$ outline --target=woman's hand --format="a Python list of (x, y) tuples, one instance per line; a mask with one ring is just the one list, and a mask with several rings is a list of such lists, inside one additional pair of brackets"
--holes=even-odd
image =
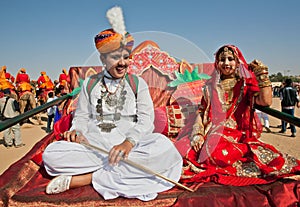
[(129, 154), (133, 147), (132, 143), (126, 140), (125, 141), (118, 145), (116, 145), (110, 150), (109, 155), (109, 163), (112, 165), (116, 165), (122, 158), (127, 159)]
[(73, 131), (65, 131), (63, 134), (64, 139), (69, 142), (73, 142), (80, 143), (84, 142), (88, 143), (87, 139), (79, 132), (75, 130), (71, 130)]
[(192, 148), (197, 152), (199, 152), (202, 147), (203, 143), (204, 143), (204, 139), (203, 136), (199, 135), (195, 135), (197, 136), (194, 136), (192, 141), (191, 144)]

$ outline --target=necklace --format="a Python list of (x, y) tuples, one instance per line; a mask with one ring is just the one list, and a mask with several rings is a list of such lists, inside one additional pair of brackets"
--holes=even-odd
[(217, 89), (219, 97), (220, 100), (222, 105), (222, 109), (224, 112), (228, 110), (231, 107), (232, 103), (233, 93), (233, 89), (237, 81), (235, 78), (230, 78), (223, 80), (217, 85)]
[[(109, 91), (109, 90), (104, 80), (104, 76), (103, 76), (100, 82), (101, 95), (99, 99), (97, 101), (96, 109), (97, 113), (100, 113), (96, 117), (99, 122), (98, 127), (101, 128), (101, 131), (110, 133), (112, 129), (116, 127), (115, 122), (115, 121), (120, 120), (121, 116), (122, 115), (116, 111), (121, 110), (122, 110), (126, 99), (125, 95), (128, 93), (124, 90), (125, 86), (124, 78), (120, 80), (119, 84), (114, 92)], [(103, 104), (110, 111), (111, 111), (115, 113), (111, 115), (107, 115), (107, 116), (103, 114)], [(110, 117), (110, 121), (103, 119), (106, 117)]]

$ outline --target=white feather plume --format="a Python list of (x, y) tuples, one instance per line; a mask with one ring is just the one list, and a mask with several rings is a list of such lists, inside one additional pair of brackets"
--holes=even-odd
[(118, 33), (124, 36), (125, 38), (126, 30), (123, 15), (122, 10), (119, 6), (115, 6), (107, 11), (106, 15), (110, 24), (111, 24), (113, 30)]

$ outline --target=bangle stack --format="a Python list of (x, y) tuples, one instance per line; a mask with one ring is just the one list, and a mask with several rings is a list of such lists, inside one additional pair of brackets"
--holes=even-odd
[(249, 65), (249, 66), (253, 71), (256, 77), (258, 82), (258, 86), (261, 88), (267, 87), (272, 85), (268, 75), (268, 67), (262, 63), (262, 62), (258, 60), (253, 60)]

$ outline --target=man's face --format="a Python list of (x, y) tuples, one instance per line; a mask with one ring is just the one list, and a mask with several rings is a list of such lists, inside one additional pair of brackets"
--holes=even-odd
[(111, 76), (118, 79), (124, 77), (124, 76), (126, 73), (130, 62), (129, 55), (130, 55), (129, 51), (126, 50), (122, 48), (119, 48), (119, 49), (112, 52), (111, 53), (103, 54), (100, 57), (103, 64), (106, 65), (106, 68), (108, 72), (109, 72)]

